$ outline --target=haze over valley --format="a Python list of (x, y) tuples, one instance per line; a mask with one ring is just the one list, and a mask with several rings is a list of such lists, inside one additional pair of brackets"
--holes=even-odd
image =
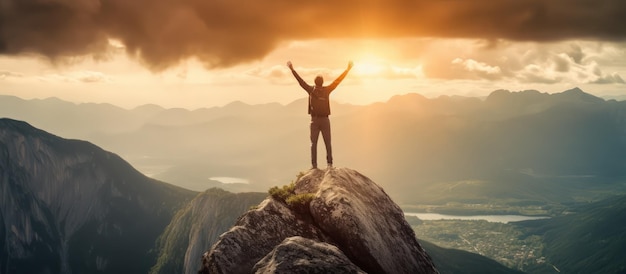
[[(516, 92), (497, 90), (485, 98), (446, 96), (430, 99), (417, 94), (398, 95), (386, 102), (362, 106), (334, 103), (332, 118), (336, 165), (368, 171), (369, 176), (378, 181), (402, 205), (422, 204), (518, 202), (522, 201), (544, 205), (595, 200), (615, 190), (622, 191), (626, 157), (626, 104), (621, 101), (600, 99), (576, 88), (551, 95), (532, 90)], [(191, 190), (200, 191), (216, 186), (233, 191), (266, 191), (269, 187), (291, 181), (293, 172), (309, 169), (308, 117), (306, 113), (306, 99), (298, 100), (286, 105), (274, 104), (251, 105), (235, 102), (219, 107), (192, 110), (167, 109), (151, 104), (129, 110), (106, 104), (74, 104), (56, 99), (28, 100), (3, 95), (0, 99), (0, 116), (27, 121), (35, 126), (64, 137), (87, 140), (121, 156), (144, 174)], [(230, 178), (244, 183), (218, 182), (215, 178)]]
[[(417, 94), (398, 95), (387, 102), (362, 106), (333, 104), (333, 130), (337, 165), (366, 171), (407, 213), (406, 218), (442, 273), (464, 273), (469, 268), (479, 272), (489, 269), (495, 273), (550, 273), (556, 268), (567, 271), (613, 271), (621, 268), (620, 232), (624, 224), (620, 219), (626, 185), (624, 180), (626, 104), (622, 101), (601, 99), (576, 88), (553, 94), (530, 91), (512, 92), (498, 89), (485, 98), (459, 97), (427, 98)], [(105, 104), (74, 104), (57, 99), (27, 100), (3, 95), (0, 99), (0, 115), (26, 121), (58, 135), (87, 140), (116, 154), (108, 153), (82, 141), (61, 140), (18, 121), (3, 119), (5, 156), (3, 179), (7, 178), (5, 203), (27, 203), (30, 199), (23, 185), (40, 190), (48, 196), (31, 196), (39, 211), (53, 210), (60, 201), (69, 215), (40, 216), (24, 208), (21, 215), (2, 214), (6, 224), (16, 223), (24, 235), (45, 235), (54, 241), (74, 243), (66, 249), (48, 250), (38, 248), (49, 244), (48, 240), (23, 236), (15, 243), (3, 229), (5, 248), (12, 250), (22, 248), (17, 242), (24, 241), (48, 259), (45, 263), (34, 265), (15, 252), (0, 264), (10, 269), (43, 269), (60, 267), (62, 273), (70, 269), (125, 269), (129, 262), (111, 252), (101, 240), (134, 237), (136, 230), (126, 230), (133, 212), (140, 212), (148, 222), (159, 222), (132, 252), (143, 258), (137, 269), (158, 273), (184, 272), (195, 273), (199, 256), (245, 211), (263, 199), (268, 188), (294, 181), (293, 175), (308, 170), (308, 153), (306, 101), (299, 100), (287, 105), (274, 104), (252, 105), (235, 102), (222, 107), (195, 110), (171, 109), (148, 105), (129, 110)], [(414, 212), (469, 215), (525, 215), (534, 221), (499, 223), (475, 220), (420, 220), (412, 216)], [(582, 259), (589, 250), (575, 245), (594, 247), (610, 263), (604, 264)], [(76, 198), (89, 194), (99, 203), (89, 211), (81, 211), (75, 203), (84, 203), (88, 200)], [(38, 224), (57, 224), (57, 229), (69, 229), (67, 235), (45, 232)], [(612, 241), (616, 244), (604, 249), (593, 244), (598, 241)], [(116, 205), (109, 215), (107, 206), (121, 203), (133, 211), (128, 213)], [(150, 177), (182, 187), (175, 187), (143, 177), (133, 167)], [(167, 202), (155, 211), (145, 207), (147, 201), (153, 204)], [(99, 229), (98, 222), (103, 227), (121, 227), (124, 233)], [(595, 223), (615, 227), (609, 231), (596, 230)], [(66, 227), (62, 218), (72, 218), (74, 226)], [(157, 253), (142, 253), (156, 243)], [(233, 194), (213, 187), (239, 192), (256, 192)], [(76, 258), (85, 248), (92, 252)], [(24, 197), (19, 202), (8, 197)]]

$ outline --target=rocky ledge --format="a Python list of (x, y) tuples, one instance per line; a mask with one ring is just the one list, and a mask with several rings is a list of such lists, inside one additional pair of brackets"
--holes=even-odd
[(356, 171), (345, 168), (326, 170), (311, 170), (299, 176), (295, 182), (287, 186), (270, 190), (271, 195), (256, 208), (245, 213), (228, 232), (221, 235), (219, 240), (203, 255), (201, 273), (395, 273), (438, 273), (430, 257), (417, 241), (414, 232), (405, 219), (403, 213), (380, 186)]

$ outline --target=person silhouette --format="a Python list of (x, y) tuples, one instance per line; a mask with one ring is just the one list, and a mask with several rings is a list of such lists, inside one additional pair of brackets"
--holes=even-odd
[(331, 112), (329, 98), (331, 92), (338, 86), (348, 73), (353, 66), (353, 62), (350, 61), (346, 70), (335, 80), (329, 86), (323, 86), (323, 77), (319, 75), (314, 79), (315, 86), (308, 85), (298, 74), (293, 67), (291, 61), (287, 61), (287, 65), (298, 82), (301, 87), (308, 93), (308, 113), (311, 117), (310, 129), (311, 151), (311, 157), (312, 169), (317, 169), (317, 142), (321, 131), (326, 150), (326, 156), (328, 168), (332, 168), (333, 164), (331, 137), (331, 129), (329, 116)]

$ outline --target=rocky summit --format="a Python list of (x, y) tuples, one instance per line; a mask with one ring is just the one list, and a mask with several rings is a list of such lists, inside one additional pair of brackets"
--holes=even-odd
[(391, 199), (380, 186), (356, 171), (344, 167), (326, 170), (312, 170), (300, 175), (292, 185), (270, 190), (271, 195), (256, 208), (244, 213), (228, 232), (221, 235), (219, 240), (203, 255), (201, 273), (395, 273), (438, 273), (430, 257), (417, 241), (414, 232), (405, 219), (401, 210)]

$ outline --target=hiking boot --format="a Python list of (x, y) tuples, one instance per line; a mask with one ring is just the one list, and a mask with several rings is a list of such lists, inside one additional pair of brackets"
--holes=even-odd
[(333, 164), (332, 163), (328, 163), (327, 165), (327, 169), (332, 169), (333, 168)]

